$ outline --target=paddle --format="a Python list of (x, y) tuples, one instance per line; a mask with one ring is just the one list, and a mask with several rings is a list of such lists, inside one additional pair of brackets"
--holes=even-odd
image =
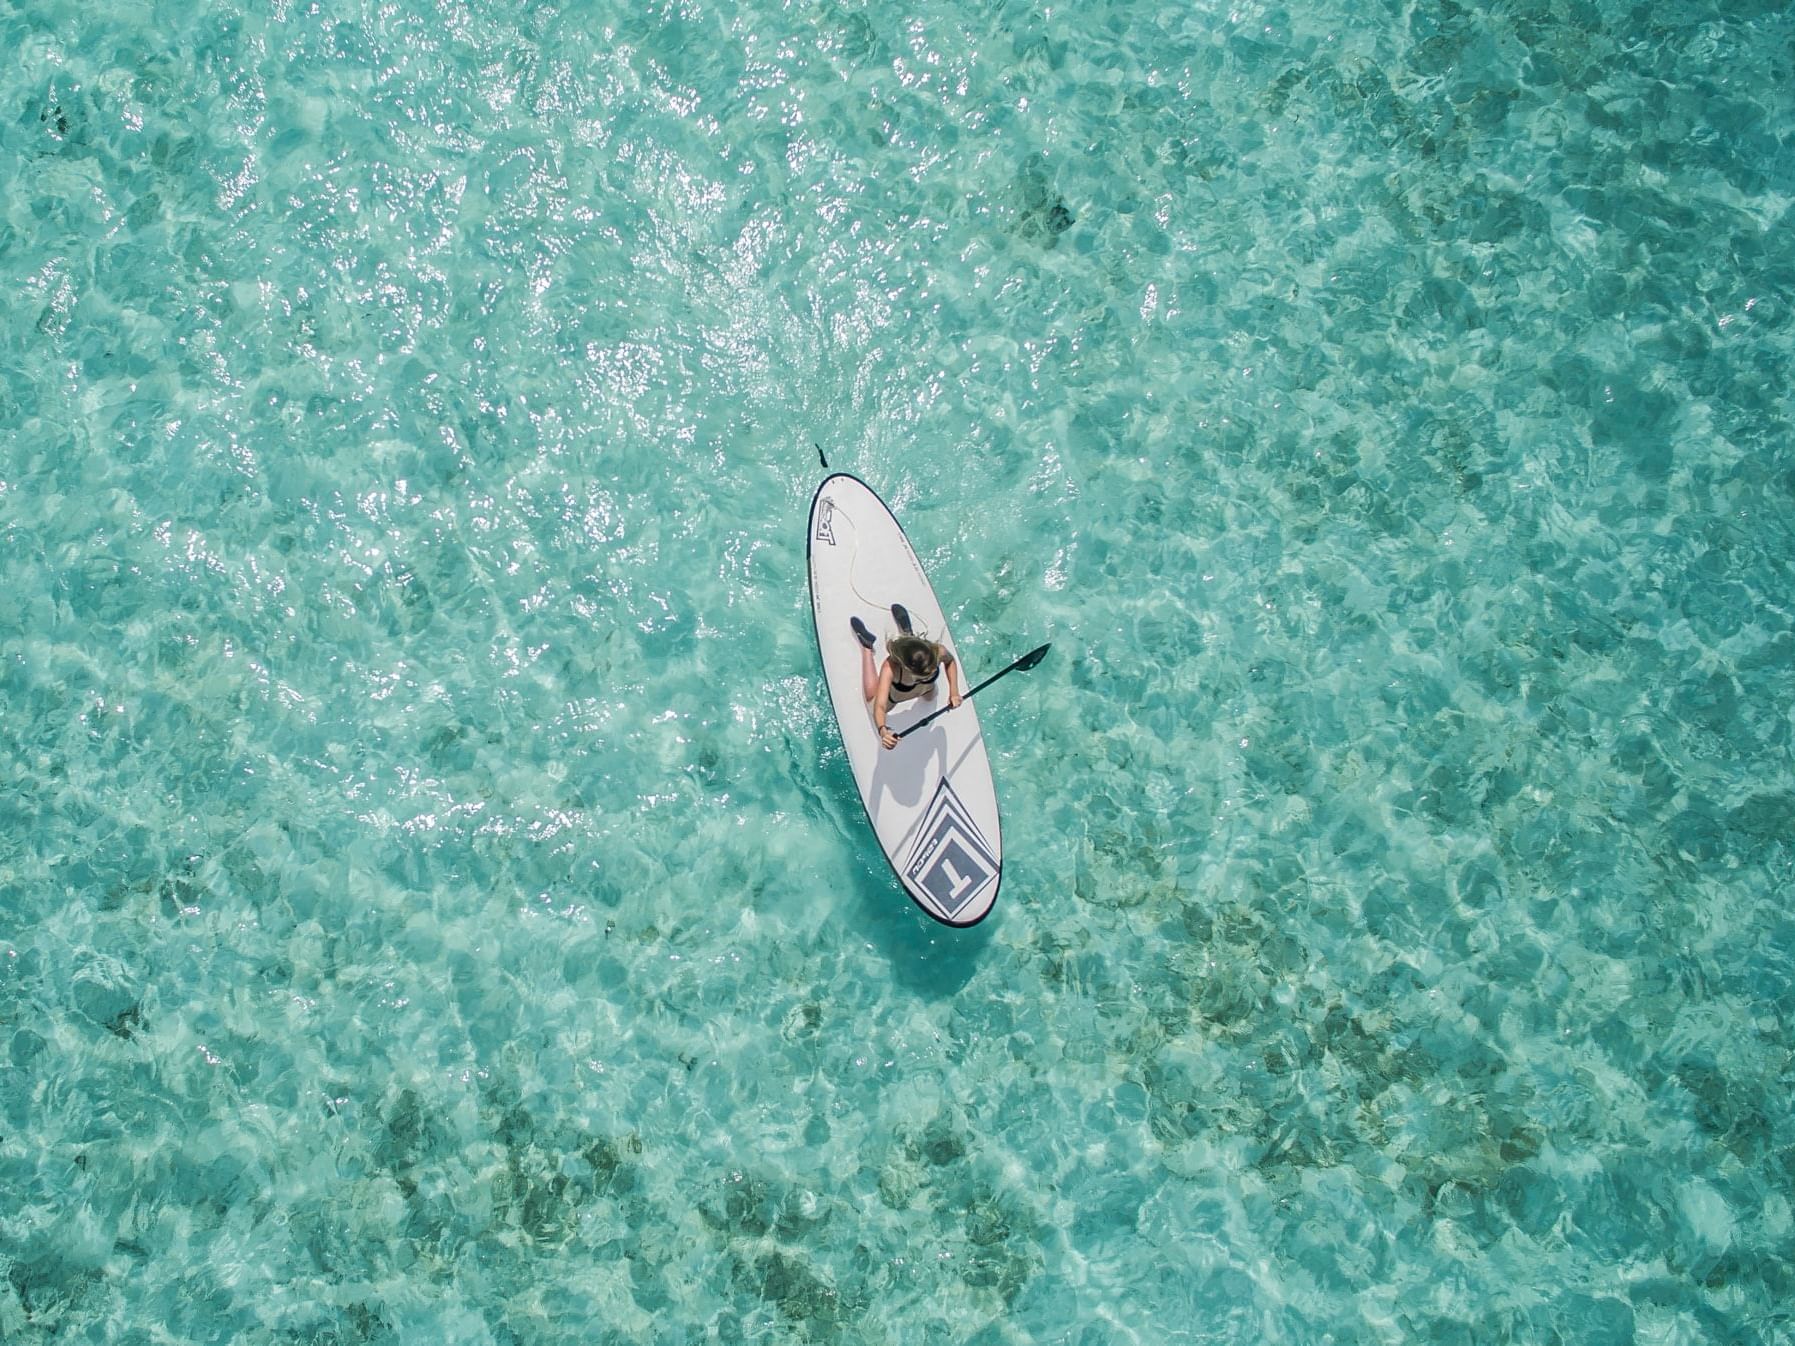
[[(965, 693), (961, 699), (962, 703), (1009, 673), (1017, 671), (1029, 671), (1041, 662), (1050, 649), (1050, 644), (1044, 644), (1021, 657), (1000, 671), (985, 679)], [(946, 713), (954, 707), (942, 707), (894, 736), (900, 739), (924, 727)]]

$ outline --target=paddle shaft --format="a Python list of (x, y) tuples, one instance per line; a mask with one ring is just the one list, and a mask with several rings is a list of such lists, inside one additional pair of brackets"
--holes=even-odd
[[(1043, 645), (1016, 660), (998, 672), (983, 680), (964, 694), (961, 699), (962, 703), (1011, 672), (1032, 669), (1048, 652), (1050, 645)], [(946, 714), (954, 707), (942, 707), (894, 736), (900, 739), (926, 726), (941, 716)]]

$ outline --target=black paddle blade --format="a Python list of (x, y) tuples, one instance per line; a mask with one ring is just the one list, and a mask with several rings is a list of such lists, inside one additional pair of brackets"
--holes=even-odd
[(1019, 671), (1027, 671), (1032, 669), (1041, 662), (1051, 648), (1051, 644), (1044, 644), (1019, 659), (1015, 666)]

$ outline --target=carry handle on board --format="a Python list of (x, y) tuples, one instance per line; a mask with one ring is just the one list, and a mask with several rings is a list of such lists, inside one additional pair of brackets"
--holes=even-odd
[[(1029, 671), (1039, 664), (1051, 648), (1050, 644), (1044, 644), (1021, 657), (997, 673), (985, 679), (971, 689), (961, 698), (962, 703), (1009, 673), (1017, 671)], [(894, 736), (900, 739), (919, 730), (946, 713), (954, 707), (942, 707)]]

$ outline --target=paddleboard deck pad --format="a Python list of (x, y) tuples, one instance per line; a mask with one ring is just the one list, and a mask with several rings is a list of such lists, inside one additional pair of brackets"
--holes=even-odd
[[(900, 884), (924, 913), (956, 928), (975, 924), (991, 910), (1001, 881), (1002, 843), (994, 783), (976, 711), (970, 700), (888, 749), (883, 748), (863, 686), (863, 650), (849, 622), (856, 615), (879, 638), (872, 652), (875, 676), (885, 658), (887, 638), (898, 633), (889, 607), (896, 602), (906, 608), (916, 632), (958, 654), (936, 595), (896, 517), (871, 488), (851, 474), (837, 473), (822, 481), (812, 501), (807, 546), (811, 596), (819, 654), (845, 748), (869, 822)], [(888, 728), (898, 734), (946, 705), (945, 670), (934, 695), (893, 704), (887, 715)], [(956, 671), (962, 696), (970, 685), (962, 663)]]

